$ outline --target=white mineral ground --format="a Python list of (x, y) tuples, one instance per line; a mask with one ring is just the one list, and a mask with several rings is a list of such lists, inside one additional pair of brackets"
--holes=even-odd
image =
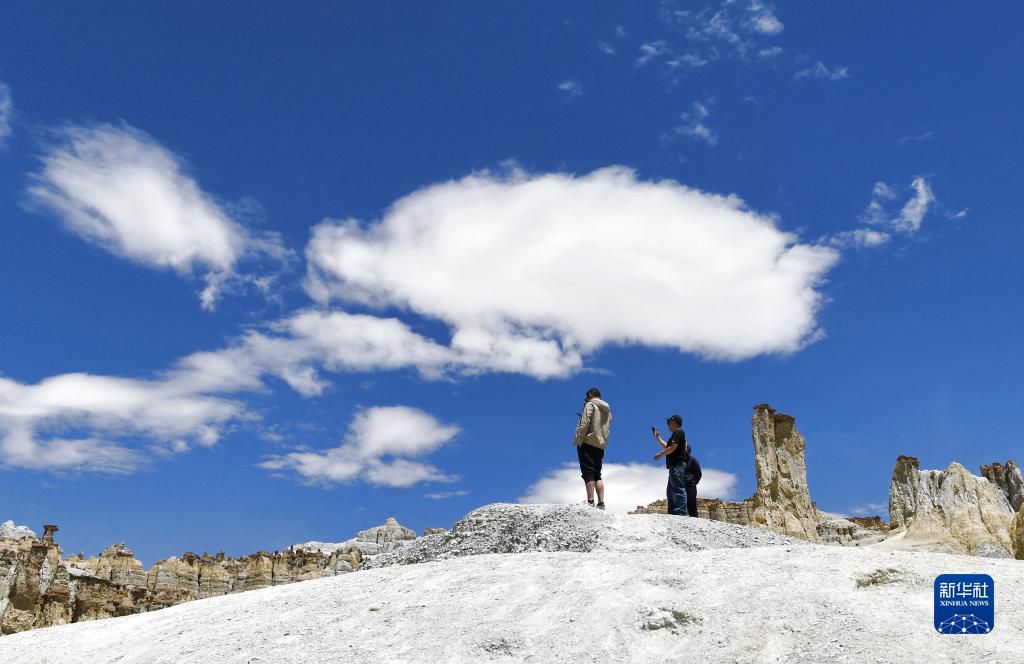
[[(0, 662), (145, 663), (476, 662), (790, 662), (801, 663), (1022, 662), (1024, 636), (1024, 563), (1014, 561), (931, 553), (812, 545), (760, 530), (723, 523), (660, 515), (610, 515), (582, 506), (493, 505), (475, 511), (448, 534), (422, 538), (408, 548), (374, 559), (372, 568), (351, 574), (191, 602), (151, 613), (35, 630), (0, 638)], [(995, 578), (996, 626), (988, 636), (946, 636), (933, 630), (933, 580), (941, 573), (985, 573)]]

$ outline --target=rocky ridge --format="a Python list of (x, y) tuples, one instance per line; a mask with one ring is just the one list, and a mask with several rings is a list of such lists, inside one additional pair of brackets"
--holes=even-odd
[[(213, 598), (114, 620), (84, 622), (4, 637), (0, 652), (17, 664), (184, 664), (273, 662), (277, 664), (411, 662), (661, 662), (818, 664), (831, 661), (914, 664), (941, 662), (1019, 663), (1024, 626), (1024, 604), (1006, 600), (1024, 593), (1024, 566), (1008, 560), (816, 545), (759, 528), (660, 515), (636, 516), (609, 514), (579, 505), (492, 505), (473, 511), (454, 528), (448, 544), (440, 533), (374, 558), (366, 571)], [(932, 591), (936, 572), (986, 573), (997, 579), (1001, 599), (996, 629), (982, 637), (950, 637), (932, 629)], [(445, 556), (422, 561), (404, 554), (442, 546)]]
[(900, 455), (893, 471), (890, 493), (890, 545), (990, 557), (1015, 557), (1015, 547), (1011, 539), (1010, 528), (1015, 516), (1006, 491), (1014, 485), (1005, 481), (1003, 485), (972, 474), (959, 463), (951, 463), (946, 470), (920, 470), (918, 458)]
[(125, 544), (114, 544), (92, 559), (77, 554), (65, 558), (52, 536), (57, 526), (48, 526), (42, 539), (27, 528), (6, 521), (0, 528), (0, 635), (36, 628), (147, 612), (185, 602), (351, 572), (376, 555), (403, 547), (416, 539), (416, 534), (391, 518), (385, 524), (361, 532), (354, 538), (341, 543), (305, 543), (274, 552), (263, 551), (240, 557), (188, 553), (156, 562), (148, 571)]

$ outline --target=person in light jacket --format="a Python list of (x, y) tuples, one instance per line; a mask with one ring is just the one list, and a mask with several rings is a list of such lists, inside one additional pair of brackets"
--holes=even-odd
[(612, 417), (609, 404), (601, 399), (600, 389), (594, 387), (587, 391), (583, 411), (580, 416), (573, 442), (577, 449), (582, 478), (585, 482), (588, 504), (594, 506), (595, 492), (597, 499), (596, 508), (605, 509), (604, 496), (604, 485), (601, 475), (604, 454), (610, 435), (610, 428)]

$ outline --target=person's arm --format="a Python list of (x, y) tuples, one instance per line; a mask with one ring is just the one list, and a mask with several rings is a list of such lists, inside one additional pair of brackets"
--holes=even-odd
[(652, 428), (652, 434), (655, 439), (663, 449), (668, 447), (670, 445), (661, 437), (660, 432), (657, 428)]
[(574, 436), (573, 443), (577, 447), (583, 443), (589, 430), (592, 416), (596, 406), (590, 407), (594, 405), (587, 401), (584, 406), (582, 415), (581, 416)]
[(666, 456), (675, 452), (678, 446), (675, 444), (665, 444), (664, 441), (659, 441), (666, 445), (665, 449), (660, 453), (654, 456), (654, 460), (658, 460)]

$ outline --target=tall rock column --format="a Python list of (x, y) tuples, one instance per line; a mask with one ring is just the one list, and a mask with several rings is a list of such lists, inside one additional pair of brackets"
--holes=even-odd
[(815, 542), (819, 541), (816, 510), (810, 498), (807, 477), (804, 439), (795, 426), (795, 417), (779, 413), (766, 404), (755, 405), (752, 421), (752, 434), (755, 453), (755, 467), (757, 491), (752, 498), (755, 525)]

